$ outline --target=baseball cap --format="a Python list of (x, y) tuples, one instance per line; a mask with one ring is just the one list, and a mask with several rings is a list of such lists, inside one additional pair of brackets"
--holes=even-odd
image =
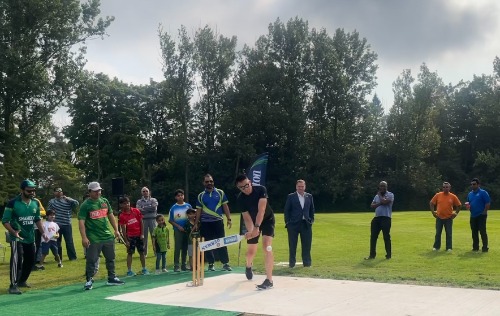
[(26, 179), (22, 181), (20, 185), (20, 188), (24, 190), (24, 189), (28, 187), (32, 187), (35, 188), (36, 186), (36, 184), (32, 181), (28, 179)]
[(63, 192), (62, 188), (56, 188), (55, 187), (54, 192)]
[(93, 191), (103, 190), (102, 189), (100, 185), (99, 182), (90, 182), (88, 185), (88, 190)]
[(192, 213), (196, 213), (196, 209), (190, 208), (186, 211), (186, 214)]

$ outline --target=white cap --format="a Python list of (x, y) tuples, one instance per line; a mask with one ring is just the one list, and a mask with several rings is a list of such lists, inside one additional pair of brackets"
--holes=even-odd
[(98, 182), (92, 182), (88, 184), (88, 190), (95, 191), (102, 190), (102, 189), (100, 185)]

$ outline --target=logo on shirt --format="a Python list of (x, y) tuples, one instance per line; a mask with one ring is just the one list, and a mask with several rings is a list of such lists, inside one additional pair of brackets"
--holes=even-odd
[(128, 225), (132, 225), (138, 222), (136, 218), (133, 218), (129, 219), (129, 220), (127, 224)]
[(89, 214), (89, 215), (91, 219), (97, 219), (107, 217), (107, 215), (108, 209), (106, 208), (107, 209), (103, 209), (92, 211)]

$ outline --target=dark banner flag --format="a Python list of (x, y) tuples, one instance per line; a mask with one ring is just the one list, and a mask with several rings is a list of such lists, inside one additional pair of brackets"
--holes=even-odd
[(259, 155), (251, 166), (247, 174), (247, 176), (252, 182), (254, 184), (265, 186), (266, 182), (266, 175), (268, 159), (268, 153), (264, 153)]
[[(266, 182), (266, 177), (268, 158), (268, 153), (263, 153), (258, 156), (250, 167), (248, 172), (246, 174), (253, 184), (265, 186)], [(244, 235), (246, 232), (246, 228), (244, 224), (243, 218), (241, 215), (240, 220), (240, 235)]]

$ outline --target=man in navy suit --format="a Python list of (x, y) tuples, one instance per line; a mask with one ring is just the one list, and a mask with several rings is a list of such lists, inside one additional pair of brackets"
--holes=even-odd
[(314, 216), (315, 210), (313, 196), (309, 193), (305, 192), (306, 184), (304, 180), (297, 180), (296, 185), (296, 192), (292, 193), (288, 195), (284, 210), (285, 226), (287, 228), (289, 245), (289, 264), (290, 268), (294, 268), (296, 261), (296, 252), (299, 234), (300, 235), (302, 250), (302, 259), (304, 267), (310, 267), (312, 263), (311, 255), (312, 235), (312, 225), (314, 221)]

